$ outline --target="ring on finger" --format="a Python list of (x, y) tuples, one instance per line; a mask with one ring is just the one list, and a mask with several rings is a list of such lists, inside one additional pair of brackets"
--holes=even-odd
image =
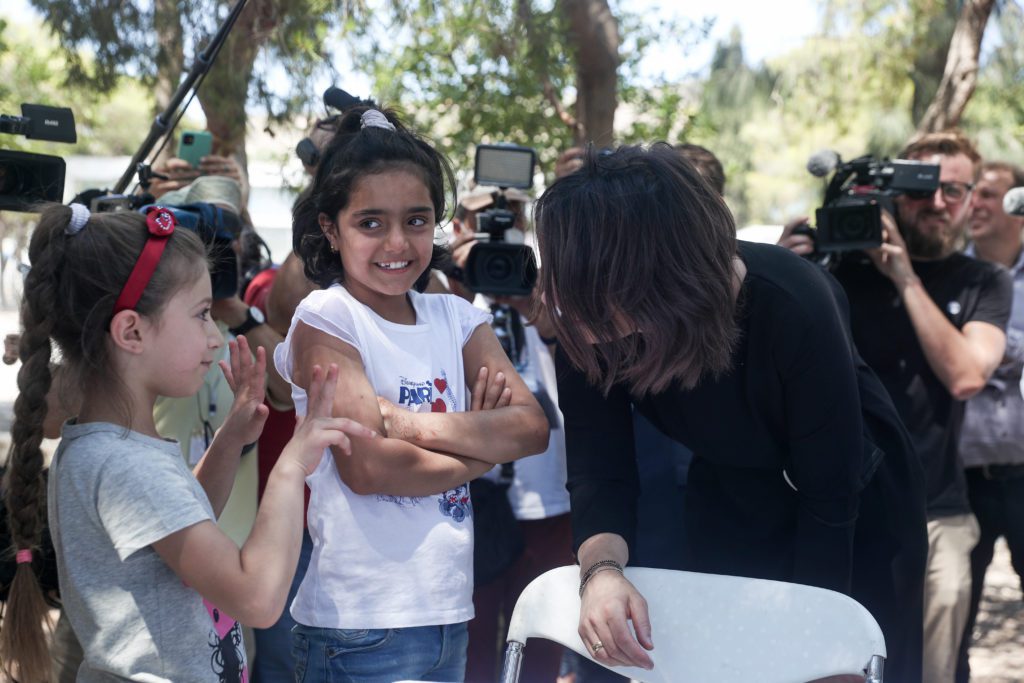
[(600, 641), (596, 641), (591, 645), (592, 651), (596, 654), (604, 648), (604, 644)]

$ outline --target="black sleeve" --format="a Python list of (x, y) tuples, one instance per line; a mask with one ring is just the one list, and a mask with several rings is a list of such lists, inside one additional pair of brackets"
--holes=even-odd
[(799, 301), (781, 301), (775, 317), (774, 340), (777, 368), (782, 379), (788, 441), (786, 473), (798, 496), (798, 513), (795, 548), (794, 581), (848, 592), (852, 562), (852, 542), (865, 455), (861, 409), (853, 352), (843, 317), (842, 303), (836, 299), (829, 276), (811, 267), (803, 272), (809, 280), (802, 289)]
[(623, 387), (615, 386), (606, 398), (600, 390), (590, 385), (583, 374), (572, 366), (559, 348), (556, 354), (559, 405), (564, 418), (567, 466), (567, 488), (570, 494), (574, 553), (586, 539), (600, 533), (613, 533), (622, 536), (629, 546), (631, 554), (634, 547), (639, 489), (638, 476), (635, 457), (631, 400)]
[(1013, 280), (1008, 271), (1001, 268), (994, 268), (990, 276), (981, 284), (976, 308), (965, 322), (986, 322), (1006, 330), (1011, 313), (1013, 293)]

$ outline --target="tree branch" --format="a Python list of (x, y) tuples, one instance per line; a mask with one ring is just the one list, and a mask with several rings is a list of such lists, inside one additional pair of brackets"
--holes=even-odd
[(993, 9), (995, 0), (965, 0), (952, 37), (943, 77), (935, 96), (918, 125), (918, 133), (934, 132), (956, 127), (976, 87), (981, 43), (987, 23)]

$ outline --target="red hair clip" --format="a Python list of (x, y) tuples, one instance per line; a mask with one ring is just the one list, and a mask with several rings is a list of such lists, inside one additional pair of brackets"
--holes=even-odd
[(168, 240), (173, 233), (177, 223), (175, 216), (170, 210), (159, 206), (151, 206), (146, 213), (146, 220), (149, 236), (143, 249), (136, 262), (134, 267), (116, 301), (113, 313), (116, 314), (123, 310), (134, 309), (155, 272)]

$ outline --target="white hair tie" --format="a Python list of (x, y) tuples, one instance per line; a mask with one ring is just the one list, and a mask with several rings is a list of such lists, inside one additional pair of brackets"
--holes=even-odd
[(70, 205), (72, 213), (69, 223), (65, 229), (65, 233), (69, 235), (74, 235), (80, 232), (85, 226), (91, 216), (91, 212), (85, 205), (78, 203), (74, 203)]
[(382, 112), (376, 109), (369, 109), (361, 115), (361, 130), (370, 127), (374, 127), (386, 129), (392, 131), (396, 130), (395, 126), (390, 122)]

